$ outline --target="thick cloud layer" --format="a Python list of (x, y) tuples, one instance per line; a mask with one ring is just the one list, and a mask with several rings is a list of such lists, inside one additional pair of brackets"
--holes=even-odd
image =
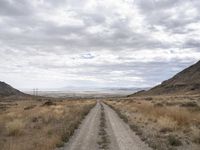
[(0, 80), (5, 81), (19, 88), (55, 88), (68, 86), (87, 87), (139, 87), (152, 86), (168, 78), (189, 65), (197, 61), (200, 57), (200, 0), (92, 0), (25, 0), (0, 0)]

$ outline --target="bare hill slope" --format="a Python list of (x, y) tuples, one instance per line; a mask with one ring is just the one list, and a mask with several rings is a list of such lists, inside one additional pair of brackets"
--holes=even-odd
[(163, 82), (159, 85), (158, 85), (147, 91), (138, 92), (134, 94), (130, 95), (132, 96), (147, 95), (152, 95), (171, 94), (195, 94), (200, 92), (200, 61), (197, 62), (197, 63), (185, 69), (170, 79)]
[(1, 82), (0, 80), (0, 96), (5, 96), (20, 95), (24, 95), (24, 93), (23, 93), (9, 85), (4, 82)]

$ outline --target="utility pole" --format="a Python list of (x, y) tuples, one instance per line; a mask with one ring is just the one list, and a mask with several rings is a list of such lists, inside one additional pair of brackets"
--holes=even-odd
[(34, 88), (33, 90), (33, 94), (34, 96), (38, 96), (38, 88)]
[(35, 89), (33, 89), (33, 94), (35, 97)]
[(38, 88), (36, 88), (36, 96), (38, 96)]

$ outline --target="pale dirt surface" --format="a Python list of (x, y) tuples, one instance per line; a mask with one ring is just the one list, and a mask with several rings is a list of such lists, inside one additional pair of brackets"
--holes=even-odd
[(111, 149), (114, 150), (151, 150), (151, 148), (150, 148), (142, 141), (140, 139), (130, 128), (123, 120), (119, 118), (119, 117), (114, 110), (113, 110), (108, 106), (104, 104), (105, 112), (105, 113), (108, 117), (108, 121), (111, 126), (111, 130), (113, 131), (113, 137), (110, 138), (115, 139), (118, 145), (118, 147), (114, 148)]
[[(123, 120), (119, 118), (119, 116), (108, 106), (104, 104), (103, 105), (106, 118), (106, 129), (110, 143), (109, 144), (109, 150), (152, 150), (145, 143), (141, 141), (139, 137), (135, 134)], [(100, 105), (98, 102), (97, 104), (86, 117), (80, 127), (75, 133), (69, 141), (70, 142), (66, 143), (64, 147), (59, 149), (60, 150), (99, 150), (98, 141), (99, 137), (98, 132), (99, 134), (100, 113), (101, 112)]]
[(100, 105), (98, 102), (97, 104), (90, 112), (83, 121), (79, 128), (72, 137), (69, 141), (64, 147), (65, 148), (61, 148), (58, 150), (97, 150), (98, 146), (97, 142), (98, 140), (99, 123), (100, 119)]

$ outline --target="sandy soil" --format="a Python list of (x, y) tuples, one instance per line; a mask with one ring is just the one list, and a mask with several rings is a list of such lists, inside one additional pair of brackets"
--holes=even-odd
[[(109, 140), (108, 145), (108, 149), (111, 150), (151, 150), (144, 142), (140, 140), (140, 139), (129, 127), (123, 120), (119, 118), (117, 114), (108, 106), (104, 104), (102, 104), (104, 108), (103, 110), (105, 114), (106, 124), (105, 130), (106, 130), (107, 137)], [(75, 133), (69, 141), (70, 142), (66, 143), (64, 147), (59, 149), (60, 150), (97, 150), (104, 149), (99, 147), (98, 143), (100, 134), (99, 135), (100, 125), (100, 115), (102, 110), (101, 109), (100, 103), (97, 103), (97, 104), (86, 117), (80, 126), (80, 127)]]
[(72, 137), (69, 141), (70, 142), (66, 143), (64, 147), (59, 149), (60, 150), (96, 150), (97, 146), (98, 147), (97, 143), (98, 139), (98, 130), (99, 126), (100, 108), (100, 104), (98, 103), (91, 111), (86, 117), (83, 121), (79, 128)]
[(112, 130), (114, 135), (111, 139), (116, 139), (118, 146), (119, 147), (112, 149), (115, 150), (151, 150), (145, 143), (141, 141), (139, 137), (135, 134), (123, 120), (119, 118), (117, 114), (108, 106), (104, 104), (105, 112), (106, 115), (107, 113), (109, 123), (111, 124), (111, 129), (109, 130)]

